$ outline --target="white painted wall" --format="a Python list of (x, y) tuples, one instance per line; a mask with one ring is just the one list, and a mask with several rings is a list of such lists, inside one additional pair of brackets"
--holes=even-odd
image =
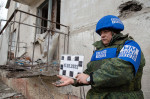
[(150, 28), (149, 29), (150, 25), (150, 13), (143, 13), (140, 15), (138, 15), (127, 19), (123, 21), (126, 27), (125, 26), (125, 31), (123, 32), (129, 33), (139, 44), (143, 52), (146, 59), (146, 66), (144, 68), (142, 83), (142, 90), (144, 91), (145, 99), (149, 99), (150, 97), (150, 78), (149, 80), (150, 76), (150, 60), (149, 62), (150, 58), (150, 32), (149, 34)]
[[(71, 0), (61, 0), (61, 23), (70, 27), (69, 49), (69, 54), (80, 54), (85, 56), (85, 59), (84, 64), (85, 68), (83, 69), (86, 69), (86, 65), (89, 61), (93, 52), (94, 48), (92, 45), (95, 41), (100, 40), (100, 36), (95, 33), (95, 27), (98, 20), (105, 15), (112, 14), (118, 16), (119, 14), (119, 8), (118, 10), (119, 5), (126, 2), (132, 0), (75, 0), (77, 1)], [(122, 20), (125, 26), (125, 30), (123, 32), (124, 34), (129, 33), (138, 42), (141, 47), (146, 59), (146, 65), (144, 68), (142, 83), (142, 89), (144, 93), (145, 99), (149, 99), (150, 97), (150, 79), (149, 81), (150, 75), (150, 65), (150, 51), (150, 42), (150, 32), (149, 34), (150, 28), (150, 16), (150, 1), (148, 0), (136, 0), (138, 1), (142, 3), (143, 3), (143, 9), (140, 11), (135, 13), (130, 17)], [(31, 53), (32, 51), (32, 44), (35, 30), (33, 28), (25, 27), (21, 27), (22, 36), (21, 37), (23, 41), (28, 43), (28, 52)], [(21, 5), (21, 9), (31, 13), (36, 14), (36, 8), (45, 0), (41, 0), (41, 1), (35, 3), (29, 6), (27, 6)], [(35, 18), (27, 16), (25, 16), (23, 21), (29, 24), (35, 24)], [(69, 87), (65, 87), (69, 89), (67, 90), (73, 91), (71, 92), (75, 95), (81, 96), (79, 94), (79, 88)], [(60, 38), (60, 56), (63, 52), (63, 48), (62, 50), (64, 37), (62, 35)], [(8, 13), (9, 15), (12, 11), (13, 5), (11, 5)], [(66, 32), (67, 30), (65, 28), (61, 28), (61, 32), (62, 31)], [(40, 53), (39, 52), (38, 47), (36, 53)], [(60, 93), (63, 93), (63, 90), (60, 90)], [(36, 54), (36, 57), (40, 56), (38, 55), (40, 54)], [(88, 89), (87, 86), (86, 89)]]
[(2, 35), (1, 33), (1, 37), (0, 48), (0, 65), (3, 65), (7, 63), (7, 56), (8, 52), (7, 54), (8, 48), (8, 42), (9, 34), (8, 36), (9, 32), (9, 26)]
[[(118, 10), (119, 5), (126, 2), (131, 0), (104, 0), (77, 0), (75, 2), (72, 0), (62, 0), (62, 5), (66, 6), (62, 6), (61, 12), (64, 12), (60, 15), (62, 15), (61, 20), (62, 23), (67, 25), (70, 26), (70, 30), (71, 32), (70, 37), (70, 41), (69, 46), (70, 44), (69, 50), (69, 54), (81, 54), (85, 56), (85, 62), (84, 64), (86, 68), (86, 63), (89, 61), (92, 54), (93, 47), (92, 45), (93, 41), (94, 43), (93, 34), (95, 30), (95, 26), (98, 20), (105, 15), (113, 14), (114, 15), (118, 16), (119, 14), (119, 8)], [(126, 19), (122, 19), (125, 26), (125, 30), (123, 32), (124, 34), (128, 33), (132, 36), (133, 36), (135, 40), (139, 43), (145, 56), (146, 60), (146, 65), (144, 68), (142, 83), (142, 89), (144, 93), (145, 99), (149, 99), (150, 97), (150, 83), (150, 79), (149, 81), (150, 75), (150, 66), (149, 68), (150, 62), (149, 63), (150, 57), (150, 42), (150, 32), (149, 34), (150, 28), (150, 19), (149, 15), (150, 9), (150, 1), (148, 0), (136, 0), (143, 4), (143, 8), (141, 11), (137, 12), (130, 17)], [(96, 33), (95, 35), (95, 40), (101, 39), (100, 38)]]

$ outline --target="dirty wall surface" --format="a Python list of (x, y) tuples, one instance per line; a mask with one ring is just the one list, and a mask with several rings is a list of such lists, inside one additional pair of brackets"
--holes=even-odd
[[(70, 27), (69, 48), (69, 54), (75, 54), (84, 55), (85, 57), (84, 65), (84, 69), (86, 69), (86, 65), (89, 61), (92, 55), (94, 48), (92, 45), (95, 41), (100, 40), (100, 36), (95, 33), (95, 27), (98, 20), (105, 15), (113, 15), (120, 16), (120, 17), (123, 22), (125, 26), (125, 30), (123, 32), (124, 34), (129, 33), (129, 35), (133, 36), (135, 40), (139, 43), (144, 54), (146, 59), (146, 65), (144, 68), (142, 83), (142, 91), (143, 89), (145, 99), (150, 99), (150, 79), (149, 81), (150, 75), (150, 61), (149, 63), (150, 57), (150, 51), (149, 53), (150, 47), (150, 32), (149, 34), (150, 28), (150, 16), (150, 1), (148, 0), (95, 0), (75, 0), (77, 1), (71, 0), (61, 0), (61, 23), (66, 25)], [(70, 87), (65, 87), (66, 92), (64, 92), (64, 89), (59, 88), (54, 91), (54, 93), (57, 92), (64, 94), (67, 94), (67, 92), (71, 92), (73, 94), (71, 95), (80, 96), (80, 88), (77, 88), (69, 86)], [(28, 30), (27, 34), (23, 35), (31, 39), (28, 43), (30, 44), (30, 41), (31, 43), (34, 32), (34, 30), (26, 28), (23, 30), (26, 34), (26, 30)], [(28, 7), (27, 7), (29, 12), (36, 14), (36, 7), (41, 3), (44, 1), (42, 0), (40, 2), (36, 3), (35, 4)], [(35, 23), (35, 19), (31, 19), (30, 17), (25, 20), (29, 23)], [(32, 88), (34, 84), (32, 85), (31, 81), (35, 81), (36, 83), (36, 80), (26, 79), (31, 86), (30, 85), (31, 90)], [(60, 42), (64, 40), (63, 36), (61, 37), (60, 38)], [(87, 92), (90, 87), (85, 87), (86, 91)], [(61, 28), (61, 31), (67, 31), (63, 28)], [(54, 88), (55, 89), (52, 85), (49, 85), (50, 88)], [(50, 81), (46, 80), (48, 85)], [(34, 95), (33, 93), (29, 93), (30, 95)], [(24, 5), (20, 5), (23, 6), (20, 8), (24, 8)], [(140, 10), (139, 7), (143, 7)], [(11, 83), (14, 80), (10, 80)], [(9, 9), (10, 11), (11, 13), (11, 9)], [(62, 50), (61, 47), (59, 48)], [(60, 52), (63, 53), (61, 50)], [(60, 45), (63, 46), (63, 44)], [(38, 91), (35, 92), (38, 93)], [(122, 5), (121, 7), (119, 6)], [(123, 7), (125, 8), (120, 8)]]
[[(73, 3), (72, 4), (73, 0), (66, 0), (62, 1), (62, 5), (69, 5), (68, 6), (64, 6), (62, 6), (62, 13), (64, 9), (65, 10), (67, 11), (61, 14), (63, 16), (61, 22), (65, 24), (70, 26), (70, 32), (71, 30), (70, 38), (70, 42), (69, 53), (72, 54), (80, 54), (85, 56), (85, 69), (87, 63), (90, 59), (94, 49), (92, 45), (93, 41), (100, 40), (100, 38), (95, 32), (95, 27), (98, 20), (102, 17), (106, 15), (113, 15), (120, 16), (120, 17), (123, 22), (125, 26), (125, 30), (122, 32), (125, 34), (129, 33), (129, 35), (133, 36), (135, 40), (139, 43), (144, 54), (146, 59), (146, 66), (144, 67), (142, 83), (142, 91), (143, 89), (145, 99), (149, 99), (150, 97), (150, 83), (149, 85), (150, 79), (149, 81), (150, 75), (149, 77), (150, 71), (150, 66), (149, 68), (150, 62), (149, 63), (150, 57), (150, 52), (149, 54), (150, 47), (149, 49), (150, 43), (150, 32), (149, 34), (150, 28), (149, 29), (150, 23), (150, 17), (149, 19), (150, 13), (150, 1), (148, 0), (114, 0), (95, 0), (91, 1), (87, 0), (79, 1), (81, 0), (75, 0), (77, 1)], [(120, 6), (122, 7), (123, 6), (125, 8), (121, 9)], [(119, 11), (123, 10), (122, 11), (122, 12)], [(69, 10), (68, 7), (69, 6)]]
[(26, 99), (22, 94), (18, 93), (16, 93), (13, 89), (9, 88), (6, 84), (5, 85), (1, 79), (0, 80), (0, 99), (17, 99), (15, 98), (20, 99)]

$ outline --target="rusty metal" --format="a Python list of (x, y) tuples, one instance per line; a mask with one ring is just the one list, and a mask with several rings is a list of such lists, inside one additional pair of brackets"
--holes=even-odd
[(17, 11), (22, 12), (29, 15), (39, 18), (43, 20), (50, 21), (48, 22), (54, 23), (58, 25), (65, 26), (63, 27), (68, 27), (68, 26), (61, 24), (57, 22), (54, 22), (50, 20), (46, 19), (42, 17), (40, 17), (36, 15), (30, 13), (20, 10), (16, 9)]
[[(10, 61), (10, 57), (11, 53), (9, 53), (7, 60), (7, 65)], [(9, 33), (10, 31), (9, 36), (9, 40), (10, 40), (11, 36), (11, 24), (10, 27), (10, 29)], [(8, 49), (10, 52), (11, 48), (8, 42)], [(9, 50), (9, 48), (10, 48), (10, 49)], [(10, 41), (9, 41), (9, 42), (10, 42)]]
[(57, 59), (59, 60), (59, 55), (60, 55), (59, 51), (60, 41), (60, 36), (59, 34), (58, 41), (58, 45), (57, 49), (58, 49)]
[(15, 10), (8, 20), (4, 27), (3, 28), (0, 32), (0, 34), (3, 33), (3, 32), (10, 22), (16, 14), (18, 11), (19, 10)]
[[(49, 66), (49, 53), (48, 55), (49, 51), (49, 43), (51, 42), (49, 42), (51, 35), (50, 33), (52, 32), (48, 31), (48, 41), (47, 54), (47, 66)], [(47, 67), (46, 70), (48, 69)]]
[[(17, 52), (19, 51), (17, 47), (19, 46), (19, 42), (18, 44), (19, 40), (20, 32), (20, 25), (21, 17), (22, 13), (20, 12), (19, 24), (18, 22), (19, 25), (17, 37), (16, 47), (15, 54), (15, 59), (16, 61)], [(15, 62), (14, 63), (15, 65)]]
[[(17, 11), (15, 10), (14, 12), (7, 22), (3, 29), (5, 29), (9, 23), (12, 19), (14, 16), (14, 22), (16, 19), (16, 15)], [(11, 31), (10, 29), (10, 33), (9, 36), (10, 34), (9, 38), (10, 36), (9, 41), (11, 41), (10, 45), (10, 47), (8, 43), (8, 49), (11, 54), (12, 39)], [(10, 53), (7, 61), (8, 64), (10, 61)], [(13, 31), (14, 33), (15, 24), (13, 24)], [(10, 27), (12, 25), (11, 23)], [(6, 26), (6, 27), (5, 28), (5, 26)], [(0, 32), (0, 34), (1, 34), (1, 33)]]
[[(8, 26), (9, 22), (11, 22), (11, 21), (18, 11), (29, 15), (33, 16), (37, 18), (39, 18), (43, 20), (50, 21), (48, 22), (54, 23), (65, 27), (69, 27), (68, 26), (55, 22), (54, 22), (50, 20), (44, 19), (46, 18), (40, 17), (38, 16), (24, 11), (16, 9), (8, 20), (4, 27), (3, 28), (0, 32), (0, 34), (4, 31), (7, 26)], [(53, 31), (58, 33), (60, 32), (57, 31)], [(31, 26), (33, 25), (28, 25)], [(23, 24), (22, 22), (21, 24)], [(25, 25), (25, 24), (24, 23), (24, 25)], [(26, 23), (26, 25), (27, 25), (27, 24)]]
[[(19, 24), (18, 25), (18, 33), (15, 34), (19, 34), (17, 36), (17, 42), (15, 48), (16, 46), (15, 55), (15, 61), (17, 56), (17, 51), (18, 51), (20, 47), (19, 46), (19, 41), (20, 29), (20, 25), (25, 25), (31, 27), (33, 27), (46, 30), (47, 32), (48, 30), (49, 35), (51, 35), (50, 32), (54, 32), (56, 33), (63, 34), (64, 36), (64, 53), (66, 53), (66, 47), (67, 49), (67, 54), (69, 50), (68, 47), (69, 49), (69, 31), (70, 33), (69, 28), (70, 27), (56, 22), (54, 22), (50, 20), (48, 20), (44, 18), (37, 16), (27, 12), (16, 9), (8, 20), (4, 20), (2, 21), (7, 21), (5, 25), (1, 31), (0, 30), (0, 34), (3, 33), (6, 28), (9, 24), (10, 23), (11, 23), (10, 27), (11, 26), (13, 25), (13, 29), (12, 29), (14, 32), (15, 28), (14, 30), (15, 26), (15, 23)], [(24, 13), (30, 15), (34, 17), (39, 18), (43, 20), (45, 20), (51, 23), (54, 23), (62, 26), (68, 28), (68, 32), (67, 30), (68, 33), (66, 33), (53, 29), (49, 27), (49, 28), (43, 26), (39, 26), (36, 24), (37, 25), (32, 25), (21, 22), (21, 14)], [(11, 43), (7, 46), (9, 46), (8, 50), (9, 48), (9, 52), (11, 52), (12, 40), (12, 39), (11, 35), (12, 37), (11, 32), (10, 30), (9, 36), (9, 40)], [(35, 47), (35, 43), (32, 44), (34, 44), (33, 47), (32, 64), (33, 66), (34, 59)], [(20, 16), (19, 21), (20, 22), (16, 21), (16, 13), (19, 12), (20, 12)], [(34, 42), (36, 41), (36, 37), (37, 31), (36, 33), (37, 29), (35, 29)], [(67, 47), (66, 44), (66, 36), (68, 36)], [(6, 63), (10, 62), (10, 53), (9, 55), (8, 62)], [(47, 53), (49, 50), (49, 39), (48, 42), (48, 48)], [(49, 66), (48, 60), (49, 61), (48, 57), (50, 56), (47, 56), (47, 62)], [(59, 48), (58, 50), (58, 56), (59, 54)], [(14, 19), (12, 22), (13, 17)], [(27, 52), (27, 49), (26, 50)]]
[[(14, 21), (9, 21), (12, 22), (12, 25), (14, 23), (18, 23), (28, 26), (37, 28), (47, 30), (49, 30), (56, 33), (68, 35), (69, 34), (67, 34), (63, 32), (62, 32), (52, 29), (41, 26), (36, 26), (38, 25), (34, 26), (36, 25), (32, 25), (20, 22)], [(1, 20), (3, 21), (7, 21), (9, 20)]]
[(70, 29), (71, 28), (67, 27), (68, 29), (68, 33), (67, 37), (68, 35), (67, 47), (67, 55), (69, 52), (69, 41)]
[(66, 41), (65, 43), (66, 35), (64, 35), (64, 50), (63, 54), (65, 54), (65, 49), (66, 45), (65, 47)]
[[(37, 27), (35, 28), (34, 41), (33, 46), (32, 59), (32, 65), (33, 67), (34, 57), (35, 45), (36, 37), (37, 31)], [(36, 20), (37, 22), (37, 19)]]
[[(24, 43), (26, 47), (19, 47), (19, 48), (27, 48), (27, 43), (24, 42), (18, 42), (18, 43)], [(11, 46), (11, 47), (16, 47), (16, 46)], [(12, 41), (12, 42), (15, 42), (15, 41)], [(9, 45), (10, 46), (10, 45)]]

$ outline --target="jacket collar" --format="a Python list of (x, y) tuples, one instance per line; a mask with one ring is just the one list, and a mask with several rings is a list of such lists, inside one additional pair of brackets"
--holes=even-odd
[[(114, 35), (113, 36), (108, 46), (109, 46), (111, 46), (113, 44), (117, 44), (117, 42), (115, 41), (121, 40), (128, 37), (128, 34), (124, 35), (121, 33)], [(96, 42), (92, 44), (98, 49), (102, 48), (107, 47), (107, 46), (104, 46), (104, 45), (100, 39), (100, 41), (96, 41)]]

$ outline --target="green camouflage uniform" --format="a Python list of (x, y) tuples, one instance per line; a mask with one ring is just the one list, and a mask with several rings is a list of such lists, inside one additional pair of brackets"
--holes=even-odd
[[(123, 60), (116, 57), (114, 58), (110, 58), (96, 61), (92, 61), (87, 64), (87, 69), (83, 72), (86, 74), (90, 75), (92, 78), (91, 88), (88, 92), (86, 98), (89, 99), (143, 99), (143, 93), (141, 90), (141, 80), (144, 64), (145, 66), (145, 60), (142, 52), (141, 54), (141, 60), (140, 65), (138, 71), (135, 76), (134, 73), (135, 73), (133, 65), (129, 62)], [(113, 38), (109, 44), (109, 46), (105, 47), (102, 43), (102, 41), (98, 41), (93, 44), (97, 49), (97, 50), (101, 50), (107, 48), (117, 48), (117, 55), (118, 55), (124, 44), (126, 40), (131, 40), (132, 38), (127, 35), (124, 35), (120, 33), (115, 35), (114, 34)], [(80, 84), (78, 84), (75, 80), (74, 86), (80, 86)]]

